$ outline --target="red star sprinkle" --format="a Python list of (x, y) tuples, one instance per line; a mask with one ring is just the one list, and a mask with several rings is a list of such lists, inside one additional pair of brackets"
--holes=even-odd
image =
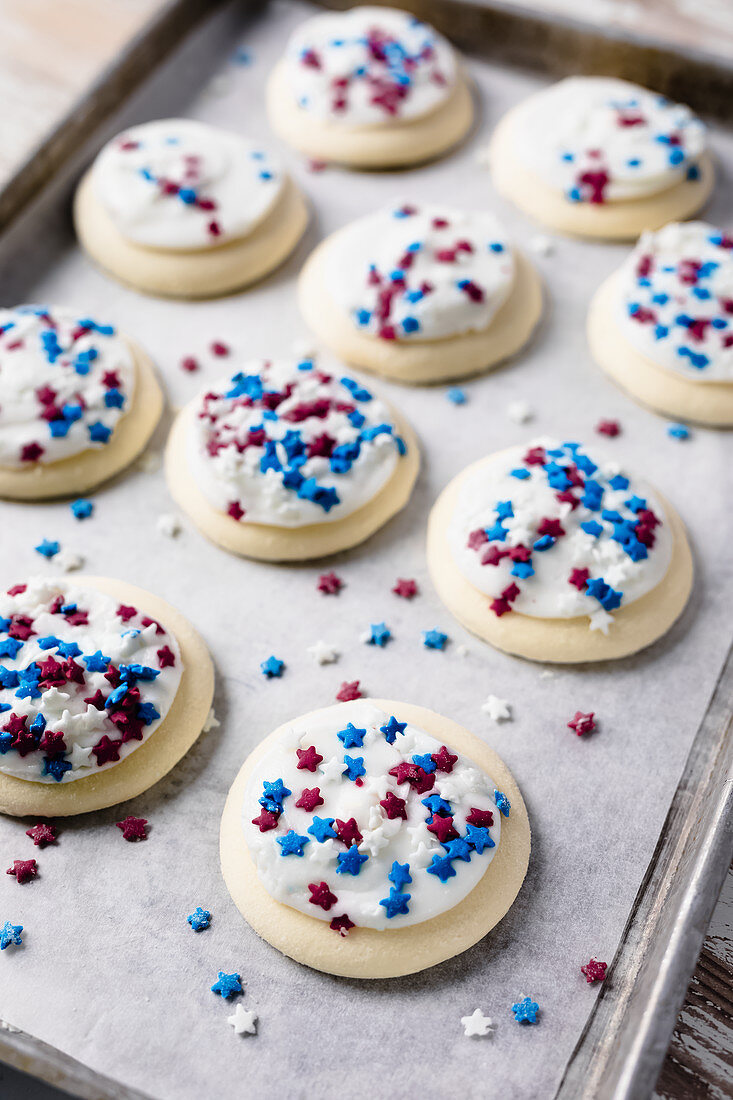
[(27, 883), (36, 877), (38, 869), (36, 859), (28, 860), (15, 860), (10, 868), (7, 869), (6, 873), (15, 877), (19, 884)]
[(216, 341), (211, 344), (210, 349), (213, 355), (220, 357), (228, 356), (230, 350), (228, 346), (222, 342)]
[(324, 594), (338, 594), (344, 585), (343, 581), (335, 572), (331, 572), (320, 575), (318, 579), (317, 586), (318, 591)]
[(126, 841), (147, 840), (147, 820), (142, 818), (137, 818), (133, 816), (129, 816), (122, 821), (115, 824), (117, 828), (121, 829), (123, 837)]
[(20, 453), (20, 460), (23, 462), (34, 462), (38, 460), (44, 452), (44, 448), (37, 443), (33, 442), (22, 447)]
[(308, 812), (312, 812), (317, 807), (324, 804), (324, 800), (321, 796), (319, 787), (315, 787), (311, 789), (304, 788), (295, 804), (296, 807), (304, 809)]
[(350, 930), (356, 925), (351, 921), (345, 913), (343, 916), (333, 918), (330, 923), (329, 927), (333, 930), (337, 932), (342, 936), (348, 935)]
[(182, 369), (187, 372), (196, 372), (199, 368), (199, 362), (192, 356), (187, 356), (182, 359), (180, 364)]
[(258, 817), (252, 819), (252, 823), (258, 826), (260, 832), (266, 832), (276, 827), (278, 823), (279, 814), (273, 813), (263, 808)]
[(46, 730), (43, 737), (39, 743), (39, 749), (50, 756), (65, 753), (67, 748), (63, 732)]
[(318, 884), (313, 883), (308, 884), (308, 888), (311, 893), (310, 903), (321, 907), (324, 911), (328, 911), (338, 900), (336, 896), (330, 890), (326, 882), (322, 881)]
[(356, 680), (351, 682), (343, 681), (336, 696), (337, 701), (346, 702), (361, 698), (363, 694), (360, 688), (360, 681)]
[(345, 822), (337, 818), (334, 825), (338, 838), (348, 849), (354, 844), (360, 844), (363, 839), (362, 835), (359, 830), (355, 819), (352, 817)]
[(397, 818), (407, 820), (406, 801), (396, 796), (392, 792), (388, 792), (386, 796), (379, 804), (384, 808), (387, 818), (391, 820)]
[(472, 531), (469, 535), (467, 542), (467, 546), (469, 549), (478, 550), (480, 546), (488, 542), (488, 537), (484, 528), (479, 528)]
[(537, 529), (540, 536), (547, 535), (554, 538), (563, 536), (565, 532), (559, 520), (545, 517), (540, 522)]
[(493, 599), (489, 605), (491, 610), (499, 617), (508, 612), (512, 609), (505, 599)]
[(398, 578), (392, 590), (395, 595), (409, 600), (415, 597), (418, 593), (418, 587), (415, 579), (408, 579)]
[(310, 746), (305, 749), (296, 749), (296, 754), (298, 758), (297, 768), (300, 770), (307, 770), (314, 773), (317, 767), (323, 761), (323, 756), (318, 753), (314, 746)]
[(603, 419), (596, 425), (595, 431), (599, 434), (601, 434), (611, 438), (619, 435), (621, 431), (618, 421)]
[(489, 810), (481, 810), (472, 806), (469, 813), (466, 817), (466, 823), (481, 827), (491, 827), (493, 824), (493, 812)]
[(433, 814), (432, 821), (427, 826), (428, 831), (432, 832), (442, 844), (458, 837), (459, 835), (453, 824), (453, 816), (441, 817)]
[(95, 707), (96, 709), (101, 710), (105, 709), (106, 699), (99, 688), (94, 695), (89, 697), (84, 698), (84, 702)]
[(163, 669), (167, 667), (173, 667), (175, 664), (175, 657), (170, 648), (167, 645), (156, 651), (159, 663), (159, 667)]
[(568, 583), (576, 587), (579, 591), (583, 590), (590, 576), (589, 570), (586, 568), (574, 568), (571, 573), (568, 579)]
[(435, 774), (427, 772), (416, 764), (403, 761), (390, 770), (389, 774), (394, 776), (399, 784), (407, 782), (414, 788), (417, 793), (421, 794), (425, 793), (433, 788), (435, 781)]
[(32, 839), (35, 846), (43, 848), (50, 844), (55, 843), (57, 835), (55, 826), (44, 823), (38, 823), (34, 826), (25, 832)]
[(567, 723), (567, 726), (575, 731), (578, 736), (593, 732), (596, 728), (596, 724), (594, 720), (594, 712), (585, 713), (577, 711), (571, 721)]
[(498, 566), (503, 559), (508, 556), (510, 552), (507, 550), (503, 550), (496, 546), (491, 546), (483, 555), (481, 559), (481, 564), (485, 565)]
[(95, 756), (98, 767), (106, 763), (119, 761), (119, 749), (122, 743), (121, 740), (111, 740), (105, 733), (91, 751)]
[(124, 622), (128, 622), (132, 618), (137, 615), (137, 610), (134, 606), (120, 604), (116, 613)]
[(580, 968), (582, 973), (585, 975), (587, 983), (592, 983), (598, 981), (604, 981), (606, 976), (607, 967), (607, 963), (599, 961), (595, 959), (591, 959), (588, 963)]
[(227, 515), (238, 521), (245, 515), (245, 511), (236, 500), (228, 504)]
[(26, 641), (37, 632), (32, 630), (33, 620), (26, 616), (16, 616), (12, 617), (11, 623), (7, 632), (10, 636), (19, 640)]
[(444, 744), (438, 752), (432, 753), (431, 757), (436, 766), (437, 770), (448, 773), (452, 772), (454, 764), (458, 761), (458, 756), (450, 753)]

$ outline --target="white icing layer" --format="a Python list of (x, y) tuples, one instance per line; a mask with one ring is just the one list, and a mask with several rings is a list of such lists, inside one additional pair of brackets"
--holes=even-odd
[(246, 361), (236, 373), (212, 387), (198, 399), (188, 439), (188, 460), (196, 482), (211, 505), (243, 522), (289, 527), (337, 521), (367, 503), (386, 485), (407, 446), (398, 435), (386, 406), (355, 380), (345, 375), (339, 379), (319, 370), (308, 360)]
[(705, 222), (671, 223), (655, 233), (645, 232), (621, 269), (618, 323), (625, 337), (635, 348), (661, 366), (696, 382), (733, 382), (733, 237)]
[(119, 420), (131, 404), (135, 382), (135, 364), (129, 345), (109, 325), (101, 324), (82, 313), (63, 307), (24, 306), (13, 309), (0, 309), (0, 467), (23, 468), (37, 462), (48, 464), (93, 448), (103, 447), (110, 438)]
[(611, 77), (570, 77), (531, 98), (517, 113), (515, 135), (517, 156), (549, 187), (564, 194), (570, 201), (598, 203), (628, 200), (658, 193), (688, 177), (696, 179), (696, 164), (705, 148), (705, 126), (688, 108), (632, 83)]
[(319, 14), (303, 23), (291, 36), (285, 54), (288, 83), (299, 106), (317, 118), (351, 127), (413, 119), (429, 113), (445, 100), (456, 78), (455, 54), (449, 43), (432, 28), (407, 13), (395, 9), (367, 6), (353, 8), (345, 12)]
[(124, 238), (141, 245), (168, 250), (196, 249), (247, 236), (269, 213), (282, 191), (283, 174), (279, 163), (260, 146), (236, 134), (189, 119), (165, 119), (137, 125), (112, 139), (99, 154), (91, 170), (95, 194)]
[[(473, 889), (485, 872), (501, 840), (499, 801), (510, 812), (491, 779), (468, 758), (452, 753), (422, 729), (383, 712), (366, 700), (296, 722), (256, 767), (247, 785), (242, 810), (242, 829), (264, 888), (277, 900), (319, 919), (330, 921), (346, 914), (353, 924), (384, 930), (416, 924), (453, 908)], [(311, 883), (323, 904), (311, 900)]]
[(328, 293), (362, 333), (401, 341), (432, 340), (486, 328), (511, 291), (515, 267), (511, 248), (497, 219), (491, 213), (465, 212), (442, 206), (405, 204), (355, 221), (333, 239), (327, 258), (325, 276)]
[(157, 729), (173, 702), (183, 669), (177, 640), (140, 608), (128, 607), (95, 589), (57, 580), (35, 578), (0, 595), (0, 773), (40, 783), (69, 782), (109, 768), (125, 758)]
[(591, 626), (607, 626), (607, 614), (634, 601), (653, 589), (666, 573), (672, 554), (672, 534), (660, 504), (647, 484), (622, 472), (620, 465), (592, 455), (579, 444), (540, 439), (524, 447), (514, 447), (487, 460), (464, 482), (448, 531), (448, 541), (455, 563), (471, 584), (492, 598), (491, 609), (499, 615), (511, 610), (537, 618), (591, 616)]

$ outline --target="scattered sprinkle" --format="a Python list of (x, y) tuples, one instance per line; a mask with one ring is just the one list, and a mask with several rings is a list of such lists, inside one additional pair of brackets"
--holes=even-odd
[(510, 704), (506, 700), (490, 694), (482, 705), (481, 710), (488, 715), (490, 719), (496, 723), (507, 720), (511, 720), (512, 717)]
[(535, 1024), (538, 1022), (537, 1018), (539, 1011), (539, 1005), (531, 1000), (529, 997), (525, 997), (523, 1000), (512, 1005), (511, 1011), (513, 1012), (515, 1020), (519, 1023), (526, 1024)]
[(237, 1003), (234, 1014), (227, 1018), (227, 1022), (233, 1027), (236, 1034), (255, 1034), (256, 1030), (255, 1023), (258, 1018), (254, 1011), (250, 1010), (245, 1010), (241, 1003)]
[(281, 677), (285, 668), (285, 663), (275, 656), (271, 656), (266, 660), (260, 663), (260, 667), (263, 674), (267, 679), (277, 678)]
[(307, 651), (319, 665), (323, 665), (333, 663), (337, 661), (340, 654), (334, 646), (330, 645), (324, 641), (320, 640), (307, 648)]
[(587, 983), (601, 982), (606, 979), (607, 963), (592, 958), (588, 963), (580, 968), (581, 972), (585, 975)]
[(371, 624), (368, 632), (363, 636), (363, 640), (368, 644), (383, 648), (385, 647), (392, 637), (392, 633), (383, 621), (382, 622), (377, 624)]
[(206, 733), (211, 731), (212, 729), (219, 728), (221, 724), (219, 720), (216, 717), (213, 706), (209, 711), (209, 712), (202, 728), (202, 732)]
[(38, 823), (26, 831), (26, 835), (32, 839), (35, 846), (41, 848), (45, 848), (46, 846), (56, 842), (57, 834), (55, 826), (44, 823)]
[(567, 727), (573, 730), (579, 736), (593, 732), (597, 727), (594, 718), (594, 712), (585, 713), (577, 711), (572, 720), (567, 723)]
[(618, 421), (610, 419), (601, 419), (598, 423), (595, 428), (596, 433), (612, 438), (618, 436), (621, 432), (621, 428)]
[(464, 644), (460, 644), (456, 649), (456, 655), (460, 658), (464, 658), (468, 656), (470, 651), (468, 646)]
[(532, 419), (534, 414), (531, 408), (527, 402), (523, 400), (518, 400), (510, 403), (506, 409), (506, 414), (510, 420), (518, 424), (524, 423)]
[(399, 597), (410, 600), (414, 598), (419, 592), (417, 582), (413, 579), (398, 578), (391, 591)]
[(34, 858), (29, 860), (14, 860), (12, 867), (8, 868), (6, 872), (9, 875), (14, 876), (19, 884), (23, 884), (28, 882), (35, 878), (38, 872), (38, 865)]
[(211, 913), (199, 906), (192, 913), (187, 916), (187, 921), (195, 932), (199, 932), (208, 929), (210, 925), (212, 917)]
[(186, 356), (181, 361), (180, 365), (183, 370), (187, 372), (192, 373), (199, 369), (199, 364), (197, 359), (192, 356)]
[(344, 582), (336, 573), (330, 572), (319, 576), (317, 584), (317, 589), (324, 594), (339, 594), (340, 590), (344, 587)]
[(237, 973), (228, 974), (219, 970), (217, 981), (210, 987), (212, 992), (219, 994), (222, 998), (227, 999), (233, 996), (243, 993), (243, 989), (241, 981), (241, 976)]
[(539, 234), (532, 237), (529, 242), (529, 247), (535, 254), (543, 256), (548, 256), (554, 253), (556, 243), (550, 236)]
[(328, 162), (323, 160), (310, 158), (306, 162), (306, 166), (309, 171), (315, 173), (319, 173), (325, 170), (328, 166)]
[(423, 644), (425, 648), (437, 650), (443, 650), (448, 640), (448, 636), (444, 633), (436, 629), (423, 631)]
[(146, 840), (148, 835), (147, 828), (148, 823), (146, 819), (129, 816), (122, 821), (115, 824), (122, 832), (123, 839), (127, 841), (133, 841)]
[(80, 569), (84, 564), (85, 560), (82, 555), (75, 552), (64, 549), (55, 557), (55, 564), (61, 568), (63, 572), (71, 572)]
[(462, 405), (466, 403), (468, 399), (464, 391), (459, 388), (455, 387), (448, 390), (446, 394), (448, 400), (455, 405)]
[(230, 351), (229, 346), (222, 342), (216, 341), (210, 345), (211, 353), (217, 357), (224, 357), (229, 355)]
[(350, 682), (346, 681), (342, 682), (336, 696), (337, 701), (346, 702), (361, 698), (364, 694), (360, 689), (360, 680)]
[(181, 532), (182, 526), (178, 517), (170, 513), (164, 513), (159, 515), (156, 521), (156, 527), (159, 532), (167, 537), (174, 538)]
[(0, 928), (0, 950), (4, 950), (11, 945), (18, 946), (22, 944), (21, 934), (23, 930), (23, 925), (14, 925), (7, 920), (4, 925)]
[(691, 434), (690, 430), (682, 423), (673, 423), (668, 425), (667, 430), (667, 434), (672, 438), (680, 440), (687, 440)]
[(479, 1008), (476, 1008), (472, 1014), (461, 1018), (465, 1036), (487, 1036), (493, 1031), (491, 1017), (484, 1016)]
[(254, 57), (251, 51), (243, 47), (238, 47), (232, 55), (232, 62), (237, 65), (243, 66), (248, 66), (253, 63)]
[(52, 558), (58, 553), (61, 548), (59, 542), (43, 539), (35, 548), (36, 552), (48, 559)]
[(82, 520), (90, 517), (94, 510), (94, 505), (92, 501), (84, 498), (79, 498), (70, 503), (70, 508), (72, 513), (77, 520)]

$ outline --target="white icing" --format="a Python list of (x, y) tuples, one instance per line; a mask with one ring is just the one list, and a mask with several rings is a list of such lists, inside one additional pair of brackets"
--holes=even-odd
[[(177, 640), (159, 624), (146, 618), (144, 606), (123, 617), (118, 614), (119, 601), (91, 587), (82, 587), (67, 581), (32, 578), (20, 594), (0, 596), (0, 734), (0, 772), (24, 780), (44, 783), (69, 782), (115, 766), (115, 759), (98, 765), (94, 749), (104, 737), (115, 743), (120, 761), (126, 758), (158, 728), (173, 702), (182, 674), (182, 663)], [(159, 672), (154, 679), (139, 678), (129, 681), (141, 692), (138, 705), (129, 698), (114, 698), (106, 710), (84, 701), (100, 692), (107, 701), (115, 690), (101, 667), (107, 657), (114, 667), (137, 665)], [(24, 736), (12, 736), (5, 728), (24, 718), (27, 732), (36, 721), (35, 746)], [(43, 737), (61, 732), (65, 749), (49, 754), (52, 741), (43, 746)], [(72, 769), (59, 772), (60, 779), (48, 772), (46, 761), (56, 759)], [(131, 724), (109, 719), (127, 710), (136, 721)], [(53, 639), (72, 647), (67, 656), (60, 652)], [(51, 611), (60, 597), (60, 610)], [(51, 639), (47, 647), (39, 644), (43, 639)], [(31, 667), (31, 675), (23, 678), (22, 673)], [(80, 621), (68, 621), (74, 618), (73, 605)], [(170, 653), (174, 663), (165, 667)], [(82, 652), (75, 656), (74, 643)]]
[[(274, 898), (313, 917), (329, 921), (345, 913), (357, 925), (383, 930), (414, 925), (455, 907), (481, 879), (499, 846), (501, 827), (493, 781), (469, 759), (460, 754), (450, 773), (436, 768), (433, 788), (423, 792), (389, 774), (390, 769), (417, 756), (440, 752), (441, 743), (419, 727), (410, 724), (389, 743), (381, 727), (388, 726), (390, 716), (367, 701), (357, 701), (297, 721), (257, 765), (247, 785), (242, 808), (242, 830), (262, 883)], [(421, 800), (436, 795), (449, 803), (455, 830), (464, 838), (467, 832), (466, 818), (472, 808), (493, 813), (493, 823), (484, 829), (495, 846), (471, 851), (468, 860), (452, 855), (427, 826), (433, 813)], [(363, 840), (353, 839), (361, 856), (367, 855), (357, 875), (338, 871), (339, 857), (350, 849), (339, 837), (320, 840), (308, 831), (315, 817), (355, 823)], [(263, 831), (251, 821), (260, 814), (265, 781), (272, 783), (279, 778), (292, 793), (282, 799), (282, 811), (274, 828)], [(401, 894), (409, 894), (408, 912), (390, 917), (381, 901), (389, 898), (392, 882), (387, 878), (394, 862), (408, 866), (412, 881), (401, 886)], [(338, 900), (326, 910), (310, 901), (309, 884), (325, 883)], [(308, 841), (303, 846), (303, 856), (283, 854), (278, 840), (291, 830)], [(323, 759), (314, 772), (298, 766), (297, 750), (312, 747)], [(317, 787), (324, 802), (311, 811), (295, 806), (303, 790)], [(405, 817), (389, 817), (380, 803), (390, 795), (405, 800)], [(362, 759), (364, 772), (359, 784), (345, 776), (345, 756)], [(363, 744), (346, 747), (337, 734), (350, 724), (363, 736)], [(456, 871), (445, 882), (427, 869), (436, 858)]]
[(540, 177), (544, 184), (575, 202), (621, 201), (653, 195), (684, 180), (689, 171), (694, 176), (696, 163), (705, 149), (705, 126), (689, 109), (641, 87), (612, 77), (568, 77), (532, 98), (518, 110), (515, 133), (516, 150), (523, 163)]
[[(652, 590), (666, 574), (672, 555), (673, 537), (660, 504), (648, 484), (623, 472), (618, 464), (588, 453), (583, 447), (542, 439), (492, 456), (464, 482), (446, 535), (455, 564), (471, 584), (496, 601), (514, 583), (520, 592), (509, 602), (512, 610), (539, 618), (570, 618), (623, 608)], [(621, 522), (635, 526), (640, 521), (649, 525), (644, 509), (652, 510), (660, 524), (652, 526), (652, 545), (645, 546), (628, 526), (630, 553), (614, 537), (616, 522), (602, 512), (619, 512)], [(593, 596), (568, 581), (573, 570), (587, 570), (590, 582), (603, 580), (615, 594), (608, 596), (596, 585), (599, 595)], [(543, 520), (559, 521), (563, 532), (547, 549), (536, 549)], [(530, 561), (526, 564), (505, 555), (496, 565), (482, 560), (521, 546), (530, 550)], [(562, 468), (559, 473), (523, 461), (532, 448), (543, 448), (546, 461)], [(565, 471), (570, 468), (576, 478), (597, 483), (603, 492), (594, 499), (593, 486), (560, 488), (567, 476)], [(558, 492), (570, 492), (578, 502), (585, 498), (589, 504), (558, 500)], [(583, 530), (583, 523), (599, 524), (602, 531), (597, 534)], [(529, 471), (529, 477), (520, 479), (512, 475), (513, 470)], [(629, 486), (609, 484), (619, 478), (628, 480)], [(522, 576), (525, 564), (534, 570), (534, 575)], [(480, 530), (493, 535), (481, 542)], [(497, 508), (506, 515), (500, 520)], [(552, 475), (556, 488), (548, 482)]]
[(318, 370), (311, 360), (246, 361), (233, 375), (208, 389), (197, 401), (188, 440), (188, 462), (200, 491), (214, 507), (244, 522), (289, 527), (338, 521), (371, 500), (388, 482), (406, 446), (398, 436), (387, 407), (360, 384), (346, 376), (336, 378)]
[(113, 138), (100, 153), (91, 169), (95, 194), (123, 236), (138, 244), (159, 249), (184, 250), (211, 246), (248, 235), (268, 214), (282, 192), (283, 174), (279, 163), (260, 146), (236, 134), (190, 119), (163, 119), (138, 125)]
[(405, 204), (359, 219), (335, 236), (328, 253), (325, 274), (328, 293), (362, 333), (405, 341), (437, 339), (486, 328), (510, 292), (514, 276), (514, 257), (498, 220), (488, 212), (468, 212), (438, 205)]
[(733, 382), (733, 238), (703, 222), (670, 223), (659, 231), (644, 233), (621, 269), (617, 321), (625, 337), (636, 349), (659, 365), (696, 382)]
[(23, 306), (13, 309), (0, 309), (0, 467), (25, 468), (36, 462), (48, 464), (104, 445), (131, 403), (135, 384), (135, 363), (127, 342), (110, 326), (93, 321), (88, 315), (62, 307)]
[(294, 33), (288, 43), (285, 56), (288, 84), (299, 106), (318, 119), (351, 127), (412, 119), (425, 115), (444, 102), (456, 78), (455, 54), (449, 43), (430, 26), (399, 10), (366, 5), (337, 13), (322, 13), (306, 21)]

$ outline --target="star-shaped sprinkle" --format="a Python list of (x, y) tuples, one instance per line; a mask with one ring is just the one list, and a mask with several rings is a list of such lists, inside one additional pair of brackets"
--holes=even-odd
[(691, 434), (689, 429), (686, 425), (679, 423), (673, 423), (668, 425), (667, 430), (667, 434), (672, 438), (683, 441), (688, 439)]
[(511, 807), (511, 803), (503, 792), (496, 790), (494, 792), (494, 800), (497, 807), (503, 816), (508, 817)]
[[(466, 829), (465, 840), (478, 854), (482, 854), (485, 848), (491, 848), (495, 846), (495, 842), (491, 839), (488, 828), (467, 824)], [(437, 818), (433, 820), (444, 820)]]
[(208, 929), (210, 925), (212, 917), (211, 913), (199, 906), (192, 913), (187, 916), (187, 921), (195, 932), (199, 932)]
[(414, 579), (398, 578), (392, 588), (392, 592), (399, 597), (410, 600), (414, 598), (418, 593), (419, 589), (417, 583)]
[(371, 624), (368, 632), (365, 636), (365, 640), (368, 644), (383, 648), (385, 647), (392, 637), (391, 631), (384, 622), (375, 624)]
[(511, 1010), (516, 1021), (523, 1024), (535, 1024), (538, 1022), (537, 1018), (539, 1010), (538, 1004), (532, 1001), (529, 997), (526, 997), (519, 1002), (512, 1005)]
[(444, 633), (436, 629), (423, 631), (423, 647), (435, 650), (443, 650), (448, 640), (448, 636)]
[(356, 781), (366, 774), (363, 757), (354, 757), (344, 754), (344, 763), (346, 766), (343, 773), (349, 780)]
[(435, 875), (440, 881), (444, 883), (450, 878), (455, 876), (456, 872), (452, 865), (450, 857), (442, 857), (437, 854), (433, 856), (432, 863), (426, 868), (427, 873)]
[(53, 558), (59, 551), (61, 547), (58, 541), (43, 539), (35, 548), (36, 552), (48, 559)]
[(38, 870), (37, 862), (34, 858), (29, 860), (14, 860), (12, 867), (8, 868), (6, 872), (9, 875), (14, 876), (19, 884), (27, 883), (36, 877)]
[(579, 736), (593, 732), (597, 728), (594, 719), (594, 712), (584, 713), (577, 710), (572, 720), (567, 723), (567, 727), (573, 730)]
[(212, 992), (219, 994), (222, 998), (227, 999), (242, 993), (243, 991), (240, 974), (236, 973), (228, 974), (219, 970), (217, 981), (210, 987)]
[(331, 919), (329, 927), (333, 930), (337, 932), (343, 937), (348, 935), (350, 930), (356, 926), (349, 918), (347, 914)]
[(337, 834), (333, 827), (334, 823), (334, 818), (324, 818), (314, 815), (311, 825), (308, 827), (307, 832), (314, 836), (318, 842), (323, 843), (328, 839), (332, 838), (336, 838)]
[(437, 752), (432, 753), (432, 760), (437, 770), (446, 773), (451, 773), (455, 764), (458, 760), (458, 756), (450, 753), (444, 744)]
[(128, 816), (122, 821), (116, 823), (116, 825), (122, 832), (123, 839), (127, 841), (147, 840), (147, 819), (139, 818), (132, 816)]
[(55, 843), (57, 835), (55, 826), (44, 823), (39, 823), (26, 831), (26, 835), (32, 839), (35, 846), (43, 848), (50, 844)]
[(480, 827), (489, 827), (493, 825), (494, 816), (492, 811), (488, 810), (482, 810), (472, 806), (469, 813), (466, 818), (467, 823)]
[(220, 727), (221, 723), (216, 717), (213, 706), (209, 711), (202, 728), (202, 732), (206, 733), (216, 728)]
[(345, 748), (358, 747), (362, 747), (364, 739), (366, 735), (366, 729), (357, 729), (350, 721), (345, 728), (337, 733), (337, 737), (341, 741)]
[(453, 820), (452, 816), (443, 817), (435, 815), (430, 823), (426, 826), (428, 831), (434, 834), (443, 845), (459, 836), (453, 824)]
[(82, 520), (88, 518), (92, 515), (94, 508), (93, 502), (84, 498), (78, 498), (70, 503), (70, 508), (72, 513), (77, 520)]
[(609, 419), (601, 419), (595, 427), (596, 432), (610, 438), (620, 435), (621, 429), (618, 421)]
[(400, 723), (394, 716), (390, 716), (387, 724), (380, 727), (380, 732), (384, 734), (386, 740), (390, 745), (395, 742), (397, 734), (404, 734), (407, 723)]
[(284, 857), (291, 855), (299, 857), (304, 857), (304, 848), (306, 844), (310, 843), (310, 837), (299, 835), (291, 828), (283, 837), (276, 838), (277, 842), (281, 848), (281, 855)]
[(343, 766), (337, 757), (333, 757), (320, 766), (319, 770), (324, 782), (329, 783), (341, 779), (343, 772)]
[(510, 705), (507, 700), (498, 697), (492, 694), (490, 694), (482, 705), (481, 710), (488, 715), (490, 719), (496, 723), (510, 719), (512, 718)]
[(324, 665), (334, 663), (338, 660), (340, 654), (338, 650), (333, 646), (320, 639), (312, 645), (307, 647), (307, 651), (319, 665)]
[(379, 804), (384, 808), (387, 818), (391, 820), (399, 818), (407, 821), (407, 816), (406, 801), (398, 797), (392, 792), (388, 792), (385, 798), (381, 800)]
[(390, 871), (387, 876), (388, 880), (392, 883), (396, 890), (401, 890), (403, 886), (411, 883), (412, 879), (410, 872), (410, 867), (408, 863), (402, 864), (394, 860)]
[(308, 899), (311, 904), (321, 907), (324, 911), (328, 911), (338, 901), (337, 896), (332, 893), (324, 880), (317, 884), (313, 883), (308, 884), (308, 888), (311, 894), (310, 898)]
[(589, 616), (589, 627), (591, 631), (595, 631), (600, 630), (604, 635), (608, 634), (609, 628), (613, 622), (613, 616), (602, 608), (599, 608)]
[(446, 397), (452, 404), (459, 405), (465, 404), (467, 401), (466, 393), (461, 389), (457, 387), (452, 387), (446, 393)]
[(23, 930), (23, 926), (19, 925), (15, 926), (7, 920), (4, 925), (0, 928), (0, 950), (4, 950), (11, 945), (18, 946), (22, 944), (21, 934)]
[(363, 838), (361, 833), (358, 828), (355, 818), (351, 817), (346, 822), (339, 819), (335, 819), (335, 827), (339, 840), (348, 847), (361, 844)]
[(518, 400), (510, 402), (506, 409), (506, 413), (509, 419), (518, 424), (524, 423), (532, 419), (534, 414), (531, 408), (527, 402), (523, 400)]
[(323, 761), (323, 757), (317, 752), (314, 746), (310, 746), (304, 749), (296, 749), (296, 754), (298, 758), (297, 770), (307, 770), (311, 772), (315, 772), (318, 765)]
[(407, 915), (409, 911), (408, 904), (411, 898), (410, 894), (404, 893), (392, 887), (387, 898), (381, 899), (379, 903), (385, 910), (387, 918), (391, 919), (399, 915)]
[(295, 804), (296, 807), (304, 809), (308, 812), (312, 812), (316, 808), (324, 803), (324, 799), (322, 798), (318, 786), (310, 789), (304, 788)]
[(355, 843), (345, 852), (338, 852), (337, 861), (336, 873), (341, 874), (348, 874), (354, 876), (359, 875), (362, 866), (369, 858), (367, 854), (360, 853)]
[(484, 1016), (479, 1008), (476, 1008), (472, 1014), (461, 1018), (465, 1036), (473, 1037), (476, 1036), (488, 1036), (492, 1031), (492, 1020), (488, 1016)]
[(606, 979), (607, 963), (596, 960), (592, 958), (588, 963), (580, 968), (582, 973), (585, 975), (587, 983), (600, 982)]
[(317, 590), (324, 594), (339, 594), (340, 590), (344, 587), (344, 581), (334, 572), (329, 572), (319, 576), (317, 584)]
[(255, 1024), (258, 1018), (254, 1011), (250, 1010), (245, 1010), (241, 1003), (237, 1003), (234, 1014), (226, 1018), (227, 1022), (234, 1028), (235, 1034), (256, 1034), (256, 1029)]
[(363, 693), (360, 689), (360, 680), (350, 681), (343, 681), (336, 695), (337, 701), (346, 702), (361, 698)]
[(285, 666), (283, 661), (274, 656), (270, 656), (267, 660), (261, 662), (260, 667), (263, 674), (267, 679), (278, 678), (282, 676)]

